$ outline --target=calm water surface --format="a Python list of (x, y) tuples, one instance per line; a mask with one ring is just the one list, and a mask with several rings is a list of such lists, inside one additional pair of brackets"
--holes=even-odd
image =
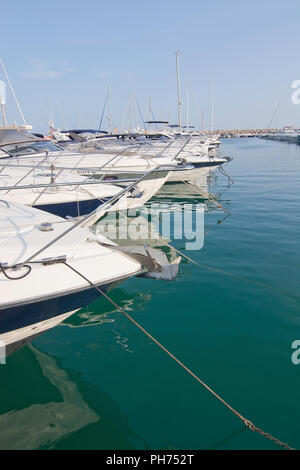
[[(171, 283), (144, 279), (130, 279), (111, 292), (110, 296), (129, 311), (136, 319), (232, 405), (255, 424), (300, 450), (300, 367), (291, 363), (291, 343), (300, 337), (300, 148), (295, 145), (258, 139), (232, 139), (222, 141), (221, 152), (235, 159), (225, 167), (235, 183), (228, 189), (226, 178), (216, 171), (211, 183), (211, 190), (232, 214), (224, 220), (224, 212), (210, 204), (205, 215), (205, 242), (202, 250), (185, 252), (199, 263), (232, 273), (237, 277), (199, 268), (183, 261), (177, 279)], [(9, 357), (6, 365), (0, 366), (0, 448), (71, 449), (277, 449), (275, 445), (258, 435), (246, 430), (241, 422), (137, 330), (104, 299), (100, 299)], [(184, 251), (184, 242), (176, 240), (173, 245)], [(179, 201), (170, 194), (164, 196), (164, 201)], [(195, 196), (182, 202), (202, 202)]]

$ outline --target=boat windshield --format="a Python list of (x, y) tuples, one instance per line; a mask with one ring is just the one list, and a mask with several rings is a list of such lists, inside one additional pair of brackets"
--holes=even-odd
[(2, 157), (8, 154), (11, 156), (16, 156), (27, 155), (46, 152), (53, 152), (62, 151), (63, 149), (62, 147), (52, 142), (48, 141), (34, 141), (32, 142), (24, 142), (4, 145), (0, 147), (0, 152)]

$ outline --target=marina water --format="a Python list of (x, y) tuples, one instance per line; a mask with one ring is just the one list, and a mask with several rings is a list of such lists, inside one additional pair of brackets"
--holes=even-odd
[[(209, 189), (230, 213), (230, 217), (209, 201), (205, 215), (205, 236), (203, 249), (186, 252), (183, 240), (172, 240), (172, 244), (199, 263), (212, 269), (200, 268), (183, 259), (178, 277), (172, 283), (134, 278), (123, 283), (110, 292), (110, 297), (124, 308), (161, 342), (237, 410), (260, 427), (296, 448), (300, 448), (300, 408), (299, 404), (300, 366), (292, 362), (292, 343), (300, 338), (300, 210), (300, 147), (288, 143), (246, 138), (222, 140), (221, 153), (234, 157), (225, 168), (235, 183), (228, 187), (228, 180), (217, 170), (210, 179)], [(75, 314), (57, 327), (47, 332), (8, 358), (6, 365), (0, 365), (0, 449), (276, 449), (275, 444), (246, 429), (235, 416), (157, 348), (104, 299), (100, 298), (88, 307)], [(182, 191), (182, 198), (170, 185), (163, 197), (163, 202), (203, 203), (196, 190)]]

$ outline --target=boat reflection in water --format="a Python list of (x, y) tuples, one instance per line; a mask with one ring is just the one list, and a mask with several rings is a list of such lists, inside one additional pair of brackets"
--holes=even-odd
[(185, 203), (196, 203), (202, 201), (206, 201), (212, 199), (218, 200), (219, 196), (211, 192), (211, 187), (213, 182), (217, 177), (216, 173), (209, 170), (201, 175), (197, 175), (193, 180), (188, 183), (182, 181), (182, 182), (173, 183), (165, 184), (159, 191), (151, 200), (160, 200), (164, 202), (169, 199), (174, 202)]
[[(148, 207), (152, 204), (157, 202), (179, 208), (183, 208), (185, 204), (195, 205), (204, 204), (205, 209), (205, 213), (214, 214), (218, 216), (217, 224), (219, 224), (229, 217), (230, 213), (226, 206), (230, 205), (230, 201), (224, 197), (233, 182), (229, 175), (223, 173), (221, 177), (221, 182), (219, 179), (220, 175), (216, 172), (208, 171), (201, 176), (197, 175), (193, 181), (189, 182), (180, 182), (169, 184), (165, 184), (155, 196), (144, 207)], [(212, 192), (212, 186), (218, 189), (217, 193)], [(227, 179), (223, 179), (225, 175)]]
[[(87, 307), (80, 310), (74, 315), (65, 319), (62, 323), (62, 325), (72, 328), (79, 328), (100, 325), (106, 323), (113, 323), (114, 319), (113, 314), (120, 312), (111, 304), (101, 297)], [(117, 287), (111, 292), (110, 296), (113, 298), (114, 302), (121, 306), (125, 311), (130, 310), (140, 310), (146, 302), (151, 301), (151, 294), (140, 292), (142, 293), (137, 292), (133, 294), (129, 294), (124, 288)]]
[[(109, 327), (113, 334), (108, 340), (112, 339), (117, 347), (130, 352), (127, 344), (127, 338), (113, 326), (116, 309), (102, 297), (100, 297), (87, 307), (51, 319), (26, 328), (19, 329), (5, 334), (8, 355), (16, 351), (18, 352), (7, 358), (7, 366), (0, 366), (0, 449), (21, 449), (74, 448), (78, 448), (88, 426), (92, 426), (89, 432), (89, 448), (99, 449), (116, 448), (120, 449), (147, 448), (145, 442), (128, 425), (127, 417), (122, 415), (117, 404), (92, 383), (85, 381), (78, 372), (68, 372), (59, 366), (57, 358), (61, 357), (60, 346), (66, 353), (69, 345), (76, 356), (74, 344), (78, 338), (77, 329), (85, 328), (96, 329), (107, 324), (113, 324)], [(142, 293), (129, 294), (125, 289), (118, 287), (111, 292), (114, 300), (127, 310), (140, 309), (145, 302), (151, 300), (151, 295)], [(28, 344), (54, 327), (62, 331), (62, 335), (47, 335), (32, 344)], [(95, 349), (101, 347), (102, 339), (97, 333), (98, 340)], [(91, 336), (86, 348), (92, 348), (90, 341), (94, 334), (87, 333)], [(52, 350), (54, 345), (54, 355), (40, 351)], [(18, 388), (23, 392), (15, 395)], [(34, 378), (34, 388), (30, 379)], [(9, 396), (15, 397), (11, 403)], [(103, 341), (105, 345), (105, 330)], [(87, 337), (83, 335), (85, 342)]]
[[(31, 345), (9, 359), (9, 367), (1, 367), (0, 372), (0, 449), (13, 450), (45, 449), (62, 447), (71, 449), (80, 447), (79, 442), (83, 442), (85, 433), (89, 432), (89, 448), (103, 449), (108, 448), (131, 449), (137, 447), (143, 449), (147, 447), (142, 439), (129, 428), (127, 417), (122, 415), (117, 404), (94, 385), (86, 381), (75, 372), (67, 372), (59, 366), (57, 361)], [(34, 386), (29, 378), (34, 376)], [(16, 389), (21, 389), (22, 393), (16, 394)], [(13, 402), (9, 397), (14, 397)]]
[(97, 210), (75, 222), (35, 209), (1, 200), (0, 210), (1, 240), (1, 265), (1, 289), (2, 301), (0, 307), (0, 348), (1, 358), (12, 353), (45, 331), (55, 326), (79, 309), (88, 305), (104, 292), (113, 288), (121, 282), (135, 275), (171, 281), (177, 274), (180, 256), (170, 265), (165, 254), (151, 248), (128, 246), (118, 247), (100, 234), (93, 234), (89, 228), (81, 226), (86, 223), (90, 225), (99, 218), (100, 214)]
[[(114, 319), (110, 315), (117, 311), (112, 304), (105, 301), (100, 297), (88, 306), (81, 309), (74, 310), (28, 326), (0, 334), (0, 339), (6, 346), (6, 356), (8, 356), (30, 343), (38, 337), (55, 327), (59, 327), (59, 324), (73, 328), (93, 326), (100, 325), (104, 323), (113, 323)], [(124, 289), (118, 288), (114, 288), (113, 293), (114, 301), (120, 305), (123, 309), (128, 310), (136, 309), (140, 308), (143, 303), (151, 299), (151, 294), (137, 293), (130, 296)]]
[[(99, 298), (84, 308), (71, 311), (34, 325), (5, 333), (8, 354), (27, 345), (7, 359), (7, 366), (0, 367), (0, 449), (76, 449), (80, 448), (103, 449), (148, 449), (147, 443), (129, 427), (127, 416), (122, 414), (116, 401), (122, 406), (122, 401), (116, 393), (113, 400), (102, 391), (109, 393), (110, 385), (115, 388), (114, 378), (110, 381), (105, 381), (105, 375), (113, 376), (118, 372), (117, 384), (127, 379), (121, 369), (127, 371), (133, 356), (137, 361), (147, 358), (149, 353), (143, 337), (135, 336), (133, 341), (125, 320), (115, 321), (119, 316), (115, 307), (100, 296)], [(139, 292), (139, 287), (135, 288), (133, 294), (127, 292), (125, 287), (114, 286), (109, 295), (119, 305), (127, 311), (141, 312), (147, 302), (151, 302), (151, 293)], [(178, 190), (182, 187), (183, 202), (194, 203), (193, 195), (189, 198), (187, 184), (172, 184), (167, 187), (173, 190), (173, 195), (169, 197), (171, 202), (179, 194)], [(163, 246), (167, 240), (162, 240), (158, 232), (157, 237), (148, 241), (154, 246)], [(170, 258), (173, 251), (167, 246), (164, 250)], [(127, 223), (127, 218), (118, 218), (120, 224)], [(131, 353), (138, 350), (138, 354), (123, 354), (124, 350)], [(122, 361), (119, 369), (114, 368), (120, 359)], [(138, 286), (140, 281), (127, 281)], [(143, 343), (143, 349), (139, 349), (139, 340)], [(201, 202), (199, 195), (194, 200)], [(138, 244), (139, 240), (134, 240), (134, 245)], [(132, 419), (133, 425), (139, 429)], [(97, 366), (102, 363), (103, 368)], [(124, 392), (120, 386), (120, 393)]]
[(74, 314), (78, 310), (74, 310), (69, 312), (59, 315), (37, 323), (28, 325), (28, 326), (7, 332), (0, 335), (0, 341), (5, 344), (5, 351), (7, 357), (32, 341), (37, 337), (48, 330), (56, 326), (67, 318)]
[[(120, 245), (124, 244), (147, 245), (151, 247), (162, 248), (171, 262), (176, 258), (177, 254), (168, 244), (170, 240), (162, 237), (158, 228), (151, 220), (151, 215), (150, 209), (153, 202), (169, 203), (172, 211), (172, 203), (178, 203), (182, 205), (186, 203), (193, 204), (205, 202), (206, 212), (216, 211), (216, 205), (211, 203), (212, 199), (219, 201), (221, 197), (210, 192), (211, 179), (216, 177), (211, 174), (206, 175), (193, 184), (175, 183), (164, 186), (158, 197), (153, 199), (140, 210), (131, 213), (130, 217), (123, 211), (117, 214), (111, 213), (102, 218), (99, 223), (95, 225), (95, 232), (100, 231), (104, 236)], [(115, 308), (105, 301), (105, 312), (96, 301), (90, 306), (80, 309), (75, 309), (68, 312), (64, 311), (48, 319), (0, 334), (0, 340), (5, 343), (7, 356), (29, 343), (43, 333), (62, 323), (71, 327), (96, 325), (113, 320), (108, 316)], [(118, 283), (114, 283), (111, 287), (116, 302), (124, 308), (138, 308), (140, 303), (150, 300), (149, 295), (140, 293), (130, 297), (124, 290), (114, 288)], [(142, 225), (143, 233), (142, 237), (131, 240), (128, 226), (143, 217), (144, 222)], [(120, 233), (128, 235), (123, 238), (119, 237)], [(92, 305), (97, 305), (96, 309)]]

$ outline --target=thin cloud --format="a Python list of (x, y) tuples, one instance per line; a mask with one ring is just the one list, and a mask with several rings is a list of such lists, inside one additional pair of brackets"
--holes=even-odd
[(38, 79), (58, 79), (64, 76), (73, 72), (73, 70), (67, 63), (59, 64), (54, 68), (49, 62), (37, 60), (33, 60), (35, 61), (30, 61), (30, 69), (22, 73), (23, 78)]

